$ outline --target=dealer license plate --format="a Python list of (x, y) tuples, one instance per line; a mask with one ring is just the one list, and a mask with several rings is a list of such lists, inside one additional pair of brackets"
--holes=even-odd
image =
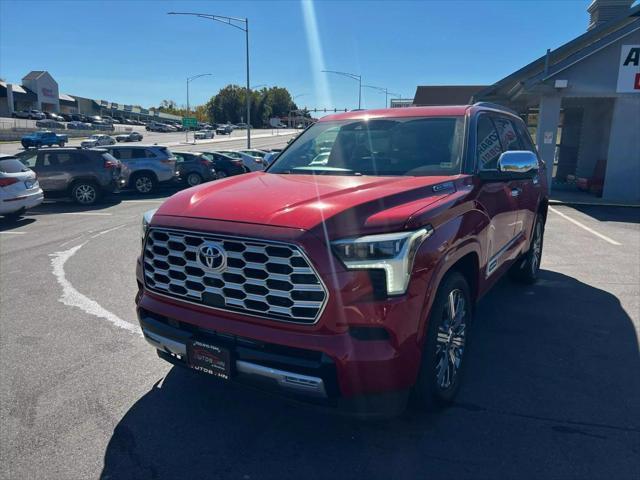
[(229, 350), (215, 345), (199, 341), (193, 341), (188, 343), (187, 350), (187, 355), (188, 365), (195, 370), (212, 375), (225, 380), (229, 380), (231, 372), (231, 356)]

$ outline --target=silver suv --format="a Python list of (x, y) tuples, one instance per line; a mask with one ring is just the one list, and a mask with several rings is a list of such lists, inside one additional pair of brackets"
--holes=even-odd
[(139, 145), (113, 145), (115, 146), (100, 147), (105, 149), (123, 164), (123, 175), (126, 185), (140, 193), (146, 194), (155, 190), (159, 183), (174, 181), (176, 174), (176, 158), (170, 150), (166, 147), (153, 145), (149, 146)]

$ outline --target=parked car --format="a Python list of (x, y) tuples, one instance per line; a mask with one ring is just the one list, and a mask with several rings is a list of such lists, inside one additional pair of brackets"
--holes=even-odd
[(210, 139), (214, 138), (215, 133), (211, 130), (202, 130), (194, 132), (194, 138), (197, 139)]
[(87, 117), (86, 115), (80, 114), (71, 114), (71, 120), (73, 121), (77, 121), (85, 123), (92, 123), (92, 121), (101, 121), (101, 117)]
[(151, 122), (146, 125), (146, 131), (163, 132), (169, 132), (173, 131), (168, 125), (158, 122)]
[(143, 135), (136, 131), (131, 131), (133, 132), (122, 133), (124, 134), (119, 134), (115, 137), (117, 142), (127, 142), (140, 141), (143, 139)]
[(93, 121), (91, 124), (91, 128), (95, 130), (106, 131), (114, 131), (114, 127), (112, 124), (102, 121)]
[(209, 160), (213, 162), (213, 166), (216, 172), (217, 179), (219, 179), (241, 174), (247, 173), (248, 169), (244, 165), (243, 160), (232, 158), (219, 152), (203, 152), (203, 155)]
[(265, 166), (265, 163), (262, 158), (253, 156), (239, 151), (225, 150), (219, 150), (219, 152), (232, 158), (241, 160), (248, 171), (253, 171), (264, 170)]
[(47, 120), (48, 119), (53, 120), (58, 122), (62, 122), (66, 120), (61, 116), (53, 112), (49, 112), (45, 111), (46, 112), (43, 112)]
[(109, 147), (105, 147), (108, 152), (123, 163), (123, 175), (126, 185), (140, 193), (145, 194), (153, 192), (160, 183), (174, 182), (176, 178), (176, 156), (166, 147), (154, 145), (117, 145)]
[(272, 152), (268, 152), (263, 158), (263, 162), (264, 160), (265, 167), (270, 165), (274, 162), (278, 155), (279, 155), (280, 151), (270, 151)]
[(57, 134), (51, 131), (36, 131), (22, 137), (21, 142), (22, 146), (26, 149), (31, 148), (29, 147), (39, 148), (43, 146), (51, 146), (56, 145), (63, 147), (68, 141), (68, 136), (64, 134)]
[(64, 121), (68, 122), (73, 121), (73, 117), (72, 114), (66, 113), (60, 113), (60, 115), (63, 119)]
[(95, 134), (84, 140), (81, 143), (81, 147), (84, 148), (96, 148), (94, 147), (113, 145), (117, 142), (113, 137), (103, 134)]
[(57, 121), (48, 119), (43, 119), (45, 120), (37, 120), (36, 123), (36, 127), (43, 128), (47, 128), (62, 129), (66, 128), (64, 124)]
[(244, 153), (253, 157), (264, 158), (267, 153), (266, 151), (255, 149), (247, 149), (243, 150), (238, 150), (238, 152), (243, 153)]
[(182, 151), (173, 153), (177, 160), (176, 169), (178, 176), (178, 181), (186, 184), (191, 187), (213, 180), (217, 179), (213, 161), (205, 154), (201, 152), (185, 152)]
[(124, 183), (121, 163), (103, 149), (47, 148), (38, 150), (35, 156), (21, 158), (20, 160), (36, 172), (41, 187), (46, 196), (69, 196), (76, 202), (83, 205), (92, 205), (99, 201), (104, 194), (118, 192)]
[(71, 121), (67, 123), (67, 128), (69, 129), (84, 130), (88, 130), (92, 129), (92, 125), (90, 123), (86, 123), (78, 121)]
[(0, 156), (0, 214), (6, 218), (14, 219), (20, 217), (27, 209), (32, 208), (42, 203), (44, 197), (43, 192), (38, 183), (35, 173), (14, 156)]
[(215, 133), (221, 135), (228, 135), (232, 133), (233, 129), (231, 125), (218, 125), (216, 128)]
[[(428, 408), (453, 402), (469, 358), (467, 351), (475, 303), (508, 271), (516, 280), (531, 284), (538, 278), (548, 200), (545, 165), (539, 160), (524, 121), (508, 110), (483, 104), (470, 106), (424, 107), (351, 112), (323, 117), (284, 150), (269, 170), (186, 190), (166, 200), (155, 213), (149, 212), (143, 218), (144, 241), (137, 267), (137, 311), (143, 334), (163, 359), (227, 381), (255, 383), (336, 405), (366, 410), (384, 401), (401, 411), (412, 392), (418, 405)], [(327, 165), (313, 165), (322, 144), (330, 144)], [(330, 127), (338, 130), (332, 141), (321, 138)]]
[(29, 110), (16, 111), (12, 113), (12, 117), (16, 118), (20, 118), (37, 120), (41, 120), (46, 118), (44, 113), (38, 110), (32, 109)]

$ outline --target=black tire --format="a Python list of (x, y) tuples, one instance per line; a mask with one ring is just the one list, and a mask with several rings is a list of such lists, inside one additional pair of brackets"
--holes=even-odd
[(526, 284), (534, 284), (538, 279), (542, 254), (544, 235), (544, 219), (541, 214), (537, 214), (533, 230), (530, 246), (528, 252), (521, 257), (511, 268), (509, 272), (511, 278), (518, 282)]
[(96, 204), (101, 199), (101, 192), (99, 187), (95, 182), (87, 180), (87, 181), (80, 180), (74, 183), (71, 189), (71, 196), (73, 201), (81, 205), (88, 206)]
[(153, 192), (156, 188), (157, 181), (154, 175), (150, 173), (143, 172), (134, 175), (130, 182), (132, 187), (140, 194), (148, 194)]
[(34, 145), (35, 148), (38, 149), (42, 147), (42, 143), (38, 142), (37, 141)]
[[(465, 353), (467, 348), (473, 308), (471, 301), (470, 289), (466, 279), (461, 273), (455, 271), (447, 273), (438, 289), (428, 320), (427, 335), (424, 346), (418, 380), (414, 388), (415, 399), (418, 407), (422, 409), (429, 410), (445, 406), (452, 403), (459, 389), (465, 366)], [(450, 296), (454, 306), (454, 321), (450, 322), (451, 313), (450, 304)], [(456, 361), (451, 360), (451, 352)]]
[(63, 140), (62, 142), (58, 142), (60, 143), (58, 144), (60, 148), (63, 148), (65, 146), (65, 142)]
[(218, 171), (217, 172), (217, 179), (221, 179), (229, 177), (231, 175), (225, 170), (220, 170)]
[(203, 179), (201, 175), (195, 172), (190, 172), (186, 177), (186, 182), (189, 187), (193, 187), (199, 185), (203, 182)]

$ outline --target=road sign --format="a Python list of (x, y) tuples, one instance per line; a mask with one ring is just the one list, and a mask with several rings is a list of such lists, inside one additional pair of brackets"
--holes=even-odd
[(194, 117), (183, 117), (182, 119), (182, 123), (183, 127), (187, 128), (192, 127), (197, 127), (197, 119)]

